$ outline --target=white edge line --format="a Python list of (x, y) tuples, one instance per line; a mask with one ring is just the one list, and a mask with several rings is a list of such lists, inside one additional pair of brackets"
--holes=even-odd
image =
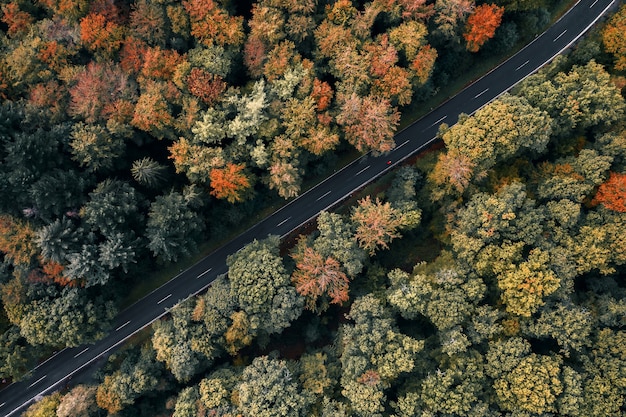
[(316, 201), (318, 201), (322, 199), (331, 193), (330, 189), (329, 191), (328, 191), (324, 194), (316, 199)]
[(115, 331), (118, 331), (129, 324), (130, 322), (130, 320), (128, 321), (117, 328), (116, 327)]
[(159, 301), (158, 300), (157, 304), (160, 304), (172, 296), (171, 292), (170, 294), (163, 298)]
[(36, 381), (29, 385), (28, 388), (31, 388), (32, 387), (43, 380), (43, 379), (47, 377), (47, 375), (44, 375), (44, 376), (40, 378)]
[(209, 268), (209, 269), (203, 272), (197, 276), (197, 279), (200, 278), (208, 273), (213, 269), (211, 268)]
[(89, 347), (86, 348), (77, 354), (73, 356), (75, 357), (73, 358), (76, 358), (84, 353), (88, 350), (89, 350)]

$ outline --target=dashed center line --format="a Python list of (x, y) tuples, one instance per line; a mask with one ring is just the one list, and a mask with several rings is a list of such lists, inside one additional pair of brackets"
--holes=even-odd
[(370, 167), (370, 165), (367, 166), (356, 173), (355, 176), (357, 176), (362, 173)]
[(526, 61), (515, 69), (515, 71), (517, 71), (529, 63), (529, 60), (526, 60)]
[(324, 194), (316, 199), (316, 201), (318, 201), (322, 199), (331, 193), (330, 189), (329, 191)]
[(130, 322), (130, 320), (128, 321), (117, 328), (116, 327), (116, 331), (118, 331), (129, 324)]
[(165, 297), (156, 303), (159, 304), (160, 304), (172, 296), (171, 292), (170, 294)]
[(75, 357), (73, 358), (76, 358), (84, 353), (88, 350), (90, 349), (88, 347), (86, 348), (77, 354), (73, 356)]
[(595, 5), (598, 1), (599, 0), (595, 0), (589, 7), (590, 8), (594, 7)]
[(28, 388), (31, 388), (32, 387), (43, 380), (48, 375), (45, 375), (30, 385), (29, 386)]
[(555, 42), (567, 32), (567, 29), (565, 30), (552, 41)]
[(213, 269), (211, 268), (209, 268), (209, 269), (205, 271), (197, 276), (197, 279), (200, 278), (208, 273)]
[(396, 150), (407, 144), (410, 140), (408, 138), (407, 140), (395, 148), (394, 150)]
[(474, 100), (475, 99), (479, 97), (485, 93), (490, 89), (488, 88), (487, 88), (478, 94), (474, 96)]
[(278, 223), (276, 227), (278, 227), (285, 223), (290, 219), (291, 219), (292, 216), (291, 216)]
[(423, 132), (436, 125), (441, 122), (448, 117), (445, 115), (427, 127), (426, 129), (422, 130), (422, 132)]
[(2, 402), (4, 403), (0, 404), (0, 407), (4, 406), (6, 403), (7, 402)]

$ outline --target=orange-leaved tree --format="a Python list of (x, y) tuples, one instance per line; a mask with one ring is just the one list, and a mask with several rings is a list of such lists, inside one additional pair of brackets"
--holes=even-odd
[(119, 49), (122, 43), (123, 33), (123, 28), (112, 21), (108, 21), (106, 17), (99, 13), (91, 13), (80, 20), (81, 41), (84, 46), (89, 50), (93, 52), (100, 51), (107, 57), (111, 55)]
[(27, 223), (23, 222), (8, 215), (0, 215), (0, 252), (4, 253), (6, 259), (12, 262), (13, 265), (28, 265), (37, 251), (35, 240), (36, 238), (34, 229)]
[(626, 5), (623, 5), (617, 13), (611, 18), (602, 31), (602, 39), (605, 49), (614, 55), (616, 60), (615, 65), (615, 69), (620, 70), (626, 70)]
[(291, 256), (296, 261), (296, 269), (292, 275), (292, 280), (298, 293), (307, 299), (306, 304), (307, 308), (314, 311), (317, 310), (316, 301), (325, 294), (329, 296), (331, 304), (341, 304), (349, 299), (348, 293), (349, 279), (345, 273), (339, 261), (331, 256), (325, 258), (316, 250), (306, 245), (305, 239), (301, 238)]
[(476, 7), (467, 20), (466, 27), (466, 32), (463, 36), (467, 42), (467, 50), (473, 52), (477, 52), (484, 43), (495, 35), (495, 31), (500, 25), (505, 8), (490, 4), (483, 4)]
[(197, 38), (203, 43), (208, 46), (215, 44), (223, 46), (230, 45), (238, 45), (242, 44), (244, 39), (243, 24), (243, 18), (240, 16), (231, 16), (221, 7), (217, 1), (211, 0), (189, 0), (182, 3), (190, 18), (191, 30), (191, 34)]
[(592, 202), (596, 204), (601, 204), (608, 209), (619, 212), (624, 213), (626, 212), (626, 174), (611, 172), (608, 180), (599, 186), (598, 190)]
[(24, 11), (20, 10), (19, 6), (15, 1), (7, 4), (2, 8), (3, 14), (1, 20), (4, 23), (8, 26), (7, 33), (12, 36), (17, 34), (26, 32), (34, 20), (30, 14)]
[(212, 189), (210, 194), (220, 199), (225, 199), (232, 204), (243, 200), (243, 193), (250, 188), (250, 181), (244, 172), (245, 164), (239, 164), (227, 163), (224, 168), (215, 168), (211, 170), (209, 177)]

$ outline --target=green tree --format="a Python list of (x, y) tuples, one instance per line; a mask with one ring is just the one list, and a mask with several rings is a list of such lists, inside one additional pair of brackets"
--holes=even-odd
[(96, 398), (97, 405), (111, 414), (117, 413), (133, 403), (143, 395), (166, 388), (168, 384), (163, 384), (162, 366), (156, 361), (153, 350), (147, 346), (129, 351), (123, 359), (118, 370), (104, 377), (103, 382), (97, 387)]
[(111, 322), (117, 312), (112, 302), (105, 299), (101, 296), (89, 296), (83, 289), (66, 287), (57, 292), (53, 290), (47, 297), (38, 299), (25, 306), (25, 310), (19, 324), (21, 335), (32, 345), (45, 345), (57, 347), (72, 347), (96, 340), (106, 334), (110, 327)]
[(310, 397), (302, 390), (296, 376), (285, 361), (262, 356), (254, 359), (251, 365), (244, 368), (241, 378), (242, 382), (237, 385), (236, 389), (239, 394), (239, 404), (238, 409), (245, 415), (264, 417), (288, 417), (307, 416), (311, 401)]
[(379, 416), (383, 412), (386, 399), (385, 391), (403, 372), (411, 372), (416, 364), (416, 355), (424, 348), (424, 343), (399, 332), (388, 310), (385, 309), (380, 301), (370, 294), (354, 301), (348, 317), (355, 323), (342, 326), (340, 337), (342, 374), (341, 378), (342, 394), (348, 399), (355, 414), (361, 416)]
[(165, 179), (166, 167), (160, 164), (149, 157), (146, 157), (141, 159), (134, 161), (131, 168), (131, 173), (133, 177), (139, 184), (152, 188), (156, 188)]
[(57, 408), (60, 402), (61, 395), (58, 391), (54, 393), (46, 396), (41, 399), (34, 404), (29, 407), (23, 414), (24, 417), (57, 417)]
[(82, 240), (81, 234), (81, 230), (76, 228), (72, 222), (67, 217), (63, 217), (54, 221), (41, 228), (37, 233), (37, 237), (36, 241), (42, 257), (47, 260), (62, 264), (66, 262), (69, 255), (78, 251)]
[(279, 237), (271, 236), (261, 241), (254, 241), (235, 254), (231, 255), (227, 258), (232, 294), (241, 310), (246, 313), (250, 321), (251, 330), (253, 334), (264, 333), (268, 334), (279, 333), (301, 314), (303, 306), (303, 299), (299, 297), (290, 282), (290, 277), (285, 268), (282, 259), (279, 254)]
[(534, 107), (524, 98), (506, 94), (479, 110), (472, 116), (460, 115), (458, 123), (450, 128), (444, 126), (439, 133), (446, 146), (447, 153), (440, 156), (438, 162), (430, 176), (431, 181), (445, 189), (448, 193), (455, 190), (462, 193), (473, 178), (478, 179), (484, 176), (484, 172), (501, 162), (525, 152), (540, 154), (546, 149), (551, 133), (550, 124), (551, 120), (547, 113)]
[(105, 171), (113, 169), (116, 160), (124, 154), (125, 149), (125, 145), (122, 139), (110, 134), (106, 129), (99, 125), (79, 123), (73, 126), (70, 144), (74, 160), (88, 171)]
[(19, 380), (31, 370), (35, 365), (38, 354), (37, 350), (31, 345), (22, 337), (18, 326), (12, 326), (0, 336), (0, 377), (3, 379)]
[(182, 256), (187, 256), (196, 250), (196, 245), (204, 228), (203, 222), (200, 216), (193, 208), (192, 202), (186, 200), (184, 194), (172, 191), (167, 194), (158, 197), (151, 203), (147, 221), (146, 236), (148, 240), (148, 247), (152, 252), (154, 256), (166, 262), (174, 262)]
[(125, 233), (131, 230), (141, 230), (143, 220), (140, 211), (142, 200), (141, 196), (129, 183), (114, 179), (106, 179), (98, 184), (94, 190), (89, 193), (89, 199), (81, 209), (80, 214), (84, 221), (92, 230), (97, 231), (106, 237), (112, 237), (120, 233)]
[(553, 121), (553, 132), (561, 136), (570, 135), (572, 129), (586, 129), (599, 125), (609, 126), (622, 118), (624, 110), (624, 101), (615, 85), (610, 81), (610, 77), (603, 67), (595, 61), (591, 61), (584, 66), (574, 66), (568, 73), (560, 72), (553, 76), (544, 71), (527, 78), (520, 86), (519, 95), (527, 99), (530, 104), (548, 113)]
[(447, 253), (441, 255), (440, 259), (436, 262), (439, 267), (429, 267), (435, 271), (425, 271), (425, 267), (416, 266), (412, 275), (397, 269), (393, 270), (388, 274), (391, 285), (388, 290), (387, 299), (392, 306), (399, 311), (402, 316), (408, 319), (414, 319), (420, 314), (429, 318), (434, 325), (441, 331), (447, 330), (464, 323), (472, 317), (478, 302), (480, 302), (486, 290), (485, 286), (481, 279), (468, 273), (463, 273), (455, 264), (451, 255)]
[(366, 252), (359, 245), (355, 238), (354, 240), (355, 227), (353, 223), (345, 220), (341, 215), (324, 211), (319, 214), (317, 221), (318, 230), (320, 234), (313, 242), (313, 248), (324, 256), (332, 256), (338, 260), (345, 269), (348, 276), (354, 277), (362, 271), (365, 262), (367, 258)]

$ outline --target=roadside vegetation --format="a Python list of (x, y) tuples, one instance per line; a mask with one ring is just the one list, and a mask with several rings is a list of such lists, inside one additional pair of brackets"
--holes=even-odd
[[(204, 293), (173, 309), (172, 316), (155, 323), (148, 340), (114, 354), (92, 383), (51, 395), (29, 409), (26, 416), (299, 416), (375, 416), (551, 414), (579, 416), (619, 414), (624, 408), (624, 287), (626, 187), (626, 133), (624, 123), (624, 6), (600, 31), (501, 98), (439, 133), (445, 147), (402, 167), (342, 211), (320, 214), (314, 231), (282, 243), (274, 237), (254, 242), (228, 259), (229, 272)], [(4, 6), (3, 134), (0, 248), (4, 255), (1, 292), (4, 312), (0, 345), (0, 375), (11, 378), (23, 375), (46, 350), (93, 341), (105, 333), (126, 291), (159, 265), (168, 265), (196, 252), (201, 242), (229, 235), (229, 229), (273, 201), (298, 195), (304, 181), (336, 163), (338, 154), (350, 150), (383, 152), (391, 147), (401, 108), (425, 101), (466, 68), (533, 35), (550, 17), (541, 3), (509, 1), (483, 5), (460, 1), (315, 4), (267, 1), (240, 11), (231, 4), (193, 0), (181, 3), (9, 3)], [(146, 22), (156, 22), (164, 30), (145, 33)]]

